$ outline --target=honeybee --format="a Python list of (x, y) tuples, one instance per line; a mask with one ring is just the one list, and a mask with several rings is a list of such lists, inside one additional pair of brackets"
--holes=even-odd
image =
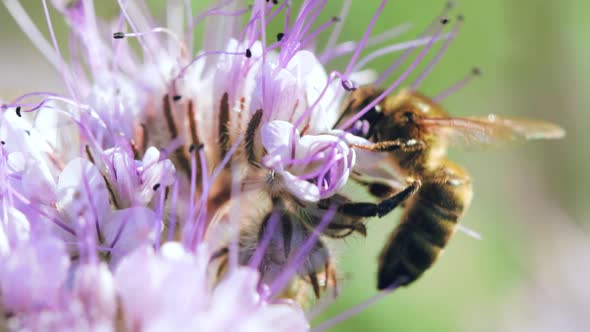
[[(387, 153), (388, 164), (397, 170), (408, 186), (397, 192), (383, 181), (357, 180), (368, 187), (372, 195), (383, 200), (380, 204), (364, 203), (350, 203), (340, 206), (339, 211), (348, 215), (363, 217), (384, 216), (400, 204), (405, 205), (405, 211), (398, 226), (393, 230), (380, 254), (377, 286), (380, 290), (388, 288), (408, 285), (421, 276), (440, 256), (449, 240), (457, 229), (457, 223), (469, 207), (473, 194), (471, 181), (467, 172), (460, 166), (447, 159), (447, 149), (453, 139), (461, 138), (471, 143), (492, 143), (497, 140), (534, 139), (551, 139), (564, 137), (564, 131), (555, 125), (545, 122), (504, 118), (492, 115), (482, 118), (466, 118), (450, 117), (439, 104), (415, 91), (405, 90), (398, 94), (388, 96), (357, 120), (352, 127), (352, 132), (369, 140), (374, 144), (354, 147), (361, 149)], [(339, 122), (349, 119), (381, 95), (383, 91), (373, 86), (364, 86), (353, 92)]]

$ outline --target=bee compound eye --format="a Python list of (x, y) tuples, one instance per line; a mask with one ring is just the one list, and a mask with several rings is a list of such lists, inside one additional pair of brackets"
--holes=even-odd
[(412, 112), (404, 112), (403, 116), (404, 116), (405, 119), (409, 122), (414, 122), (415, 118), (415, 114)]

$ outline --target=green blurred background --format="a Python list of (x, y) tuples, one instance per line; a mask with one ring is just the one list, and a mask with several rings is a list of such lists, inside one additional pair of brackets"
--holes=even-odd
[[(563, 126), (568, 134), (562, 141), (536, 142), (496, 149), (459, 148), (451, 152), (452, 158), (469, 170), (474, 180), (475, 197), (471, 208), (463, 220), (464, 224), (483, 235), (481, 241), (458, 232), (442, 259), (413, 286), (398, 291), (331, 330), (340, 331), (590, 331), (590, 243), (588, 236), (590, 184), (590, 149), (586, 146), (590, 133), (590, 45), (588, 41), (590, 2), (582, 0), (551, 1), (547, 0), (464, 0), (458, 2), (451, 19), (460, 13), (466, 17), (463, 27), (446, 55), (421, 87), (425, 94), (435, 95), (461, 78), (475, 65), (482, 68), (485, 75), (443, 102), (453, 115), (482, 115), (493, 113), (550, 120)], [(376, 258), (390, 230), (394, 228), (399, 217), (399, 212), (381, 220), (370, 220), (368, 238), (348, 238), (345, 245), (339, 245), (342, 295), (314, 322), (319, 322), (335, 315), (375, 294)], [(6, 100), (30, 90), (54, 90), (61, 85), (57, 74), (45, 61), (15, 24), (4, 7), (0, 7), (0, 36), (2, 43), (0, 58), (0, 97)], [(444, 4), (442, 0), (389, 1), (376, 26), (374, 34), (405, 22), (412, 23), (412, 29), (395, 41), (410, 40), (439, 13)], [(359, 40), (379, 2), (353, 0), (351, 14), (345, 22), (341, 40)], [(21, 2), (40, 26), (46, 30), (40, 2), (28, 0)], [(109, 17), (117, 12), (116, 1), (102, 0), (96, 2), (101, 13)], [(324, 20), (339, 13), (342, 2), (331, 0), (324, 12)], [(371, 68), (384, 69), (396, 56), (388, 56), (373, 62)], [(65, 27), (53, 11), (60, 42), (65, 45)], [(150, 4), (163, 19), (165, 2), (152, 0)], [(207, 7), (208, 1), (194, 1), (196, 10)], [(345, 61), (332, 66), (341, 69)]]

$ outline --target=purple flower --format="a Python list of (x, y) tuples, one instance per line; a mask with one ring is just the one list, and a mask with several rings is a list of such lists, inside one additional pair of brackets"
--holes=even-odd
[(115, 197), (114, 199), (119, 207), (126, 207), (136, 205), (146, 205), (151, 202), (157, 191), (153, 188), (162, 187), (166, 187), (170, 185), (174, 182), (175, 168), (171, 161), (167, 159), (160, 160), (161, 154), (159, 150), (153, 147), (149, 147), (146, 151), (141, 161), (133, 160), (133, 156), (120, 148), (112, 148), (105, 151), (102, 160), (110, 181), (114, 184), (113, 188)]
[(54, 238), (45, 237), (39, 240), (21, 244), (14, 248), (10, 255), (4, 257), (1, 262), (2, 298), (4, 307), (10, 312), (26, 312), (32, 310), (42, 310), (46, 308), (55, 308), (62, 304), (61, 291), (59, 286), (63, 285), (67, 278), (70, 261), (66, 253), (64, 243)]
[(346, 142), (335, 135), (306, 135), (301, 137), (299, 131), (294, 129), (291, 123), (279, 120), (275, 120), (264, 125), (261, 130), (262, 144), (268, 152), (263, 159), (263, 165), (275, 171), (278, 182), (285, 186), (288, 191), (303, 200), (310, 202), (315, 202), (331, 196), (344, 187), (348, 179), (349, 174), (355, 163), (355, 155), (353, 150)]
[[(96, 229), (96, 245), (109, 247), (109, 260), (114, 263), (121, 257), (128, 253), (141, 244), (148, 242), (153, 243), (157, 235), (157, 217), (152, 210), (142, 206), (134, 206), (129, 208), (112, 211), (109, 201), (109, 193), (104, 180), (94, 165), (82, 158), (77, 158), (68, 163), (60, 175), (55, 190), (56, 203), (49, 202), (50, 205), (54, 205), (56, 209), (56, 217), (63, 221), (63, 226), (56, 224), (53, 228), (54, 233), (68, 243), (75, 244), (79, 233), (83, 232), (88, 223), (93, 223)], [(69, 250), (73, 253), (78, 251), (77, 246), (72, 246)]]
[(194, 254), (186, 251), (179, 243), (169, 242), (162, 246), (160, 253), (155, 253), (152, 248), (143, 247), (124, 259), (115, 272), (115, 279), (125, 315), (125, 326), (130, 330), (157, 331), (170, 329), (182, 331), (222, 331), (226, 330), (241, 331), (302, 331), (307, 329), (308, 325), (302, 312), (297, 306), (290, 304), (269, 304), (258, 292), (258, 272), (252, 269), (241, 267), (231, 273), (215, 287), (211, 288), (208, 267), (211, 258), (206, 245), (199, 246)]
[[(318, 275), (323, 275), (322, 285), (336, 287), (329, 251), (321, 240), (327, 227), (334, 238), (348, 231), (362, 233), (365, 226), (340, 215), (336, 205), (350, 202), (343, 192), (353, 173), (392, 177), (380, 167), (384, 155), (352, 147), (371, 143), (364, 138), (368, 126), (359, 120), (350, 130), (336, 129), (348, 92), (382, 78), (364, 66), (375, 57), (403, 49), (411, 49), (443, 38), (437, 34), (399, 45), (389, 45), (359, 59), (362, 50), (390, 38), (369, 38), (374, 19), (360, 42), (337, 43), (339, 28), (335, 29), (324, 50), (318, 50), (316, 37), (334, 26), (339, 20), (317, 21), (327, 0), (305, 0), (296, 16), (289, 1), (255, 1), (251, 7), (241, 7), (237, 1), (223, 1), (194, 17), (188, 0), (167, 2), (167, 27), (159, 26), (141, 1), (119, 1), (120, 13), (113, 21), (96, 16), (93, 0), (51, 1), (69, 27), (69, 57), (65, 60), (54, 36), (47, 0), (42, 1), (52, 40), (46, 41), (17, 0), (3, 3), (30, 38), (61, 75), (66, 93), (32, 92), (0, 104), (0, 279), (1, 299), (10, 330), (251, 331), (308, 331), (309, 325), (298, 303), (283, 291), (291, 284), (311, 283), (318, 295)], [(325, 70), (332, 59), (350, 54), (350, 63), (342, 72)], [(272, 38), (268, 23), (284, 18), (284, 30)], [(272, 273), (263, 275), (255, 262), (242, 261), (244, 251), (253, 261), (262, 260)], [(206, 28), (203, 45), (193, 46), (194, 30)], [(282, 231), (265, 233), (281, 219)], [(247, 244), (246, 233), (255, 241)], [(383, 12), (384, 0), (376, 11)]]
[(28, 243), (18, 247), (8, 256), (0, 260), (0, 278), (2, 290), (4, 310), (9, 314), (9, 329), (38, 331), (51, 330), (75, 331), (80, 330), (113, 330), (116, 306), (113, 278), (105, 264), (88, 264), (72, 266), (62, 241), (51, 237), (45, 237), (40, 240)]

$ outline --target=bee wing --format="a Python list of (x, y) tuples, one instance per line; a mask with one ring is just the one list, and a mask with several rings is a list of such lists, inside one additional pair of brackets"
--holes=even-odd
[(486, 117), (476, 117), (462, 118), (458, 117), (448, 118), (423, 118), (420, 121), (428, 131), (448, 137), (452, 142), (458, 140), (461, 142), (469, 144), (493, 144), (508, 141), (519, 141), (539, 139), (556, 139), (564, 137), (565, 131), (558, 126), (548, 122), (542, 121), (501, 117), (494, 115), (489, 115)]

